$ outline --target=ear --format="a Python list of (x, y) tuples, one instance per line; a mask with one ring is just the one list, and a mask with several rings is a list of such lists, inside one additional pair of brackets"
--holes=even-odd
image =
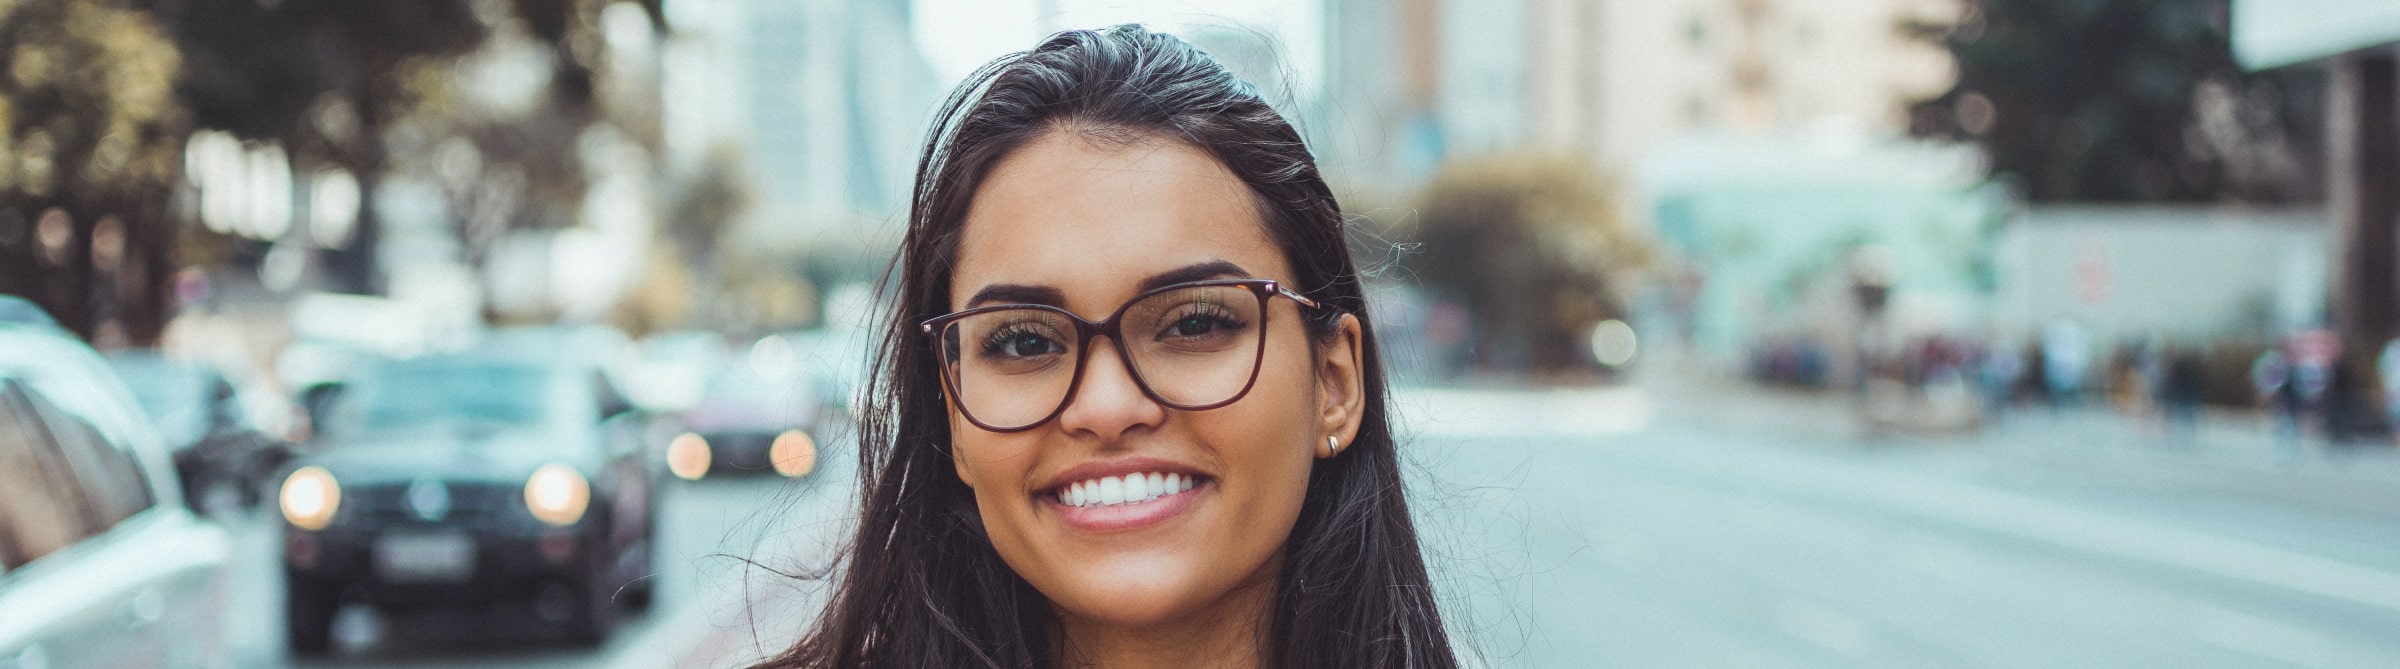
[(1343, 314), (1330, 342), (1320, 345), (1317, 366), (1317, 396), (1320, 409), (1320, 435), (1312, 442), (1321, 448), (1312, 450), (1321, 458), (1330, 457), (1322, 448), (1325, 437), (1333, 437), (1346, 448), (1354, 441), (1362, 421), (1364, 405), (1363, 326), (1354, 315)]

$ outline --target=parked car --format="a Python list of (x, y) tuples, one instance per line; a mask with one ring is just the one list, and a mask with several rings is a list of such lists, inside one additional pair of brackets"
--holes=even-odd
[(294, 651), (312, 653), (328, 649), (333, 614), (347, 602), (397, 610), (439, 606), (486, 610), (519, 605), (537, 621), (591, 644), (608, 637), (622, 603), (645, 604), (649, 596), (656, 457), (646, 457), (641, 420), (594, 365), (561, 356), (483, 352), (439, 355), (378, 362), (350, 381), (308, 453), (292, 461), (281, 481), (277, 503), (284, 520), (289, 632)]
[(235, 664), (227, 625), (237, 618), (227, 615), (232, 540), (224, 529), (193, 514), (184, 503), (165, 442), (103, 359), (21, 299), (0, 295), (0, 667), (220, 667)]
[(679, 414), (684, 431), (668, 443), (667, 460), (671, 472), (681, 479), (696, 480), (718, 473), (776, 474), (789, 478), (801, 478), (814, 471), (822, 429), (839, 417), (836, 407), (817, 395), (817, 385), (804, 376), (783, 370), (760, 370), (743, 364), (724, 366), (708, 377), (699, 401)]
[(215, 512), (237, 505), (246, 508), (256, 504), (275, 471), (294, 454), (288, 444), (260, 429), (249, 417), (232, 382), (219, 370), (204, 364), (168, 359), (153, 351), (112, 352), (105, 357), (132, 390), (138, 403), (164, 434), (190, 507)]

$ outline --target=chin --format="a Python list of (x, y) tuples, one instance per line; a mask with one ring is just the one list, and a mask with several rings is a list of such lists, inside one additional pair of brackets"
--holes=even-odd
[(1141, 627), (1187, 619), (1206, 605), (1187, 571), (1159, 568), (1161, 561), (1153, 557), (1145, 559), (1123, 559), (1116, 565), (1076, 571), (1063, 575), (1076, 581), (1071, 584), (1060, 584), (1057, 594), (1044, 587), (1044, 593), (1062, 613), (1097, 623), (1114, 626)]

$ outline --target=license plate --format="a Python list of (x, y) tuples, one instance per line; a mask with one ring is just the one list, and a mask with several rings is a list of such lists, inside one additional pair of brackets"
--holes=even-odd
[(387, 582), (463, 582), (473, 575), (475, 554), (474, 540), (464, 534), (444, 533), (439, 534), (392, 534), (381, 537), (377, 543), (375, 553), (378, 572)]

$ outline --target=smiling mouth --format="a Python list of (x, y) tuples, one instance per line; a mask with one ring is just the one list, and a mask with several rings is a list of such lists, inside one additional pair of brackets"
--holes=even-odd
[(1189, 490), (1205, 482), (1199, 476), (1177, 473), (1147, 472), (1093, 479), (1074, 483), (1056, 490), (1052, 495), (1060, 504), (1078, 508), (1094, 508), (1138, 504)]

